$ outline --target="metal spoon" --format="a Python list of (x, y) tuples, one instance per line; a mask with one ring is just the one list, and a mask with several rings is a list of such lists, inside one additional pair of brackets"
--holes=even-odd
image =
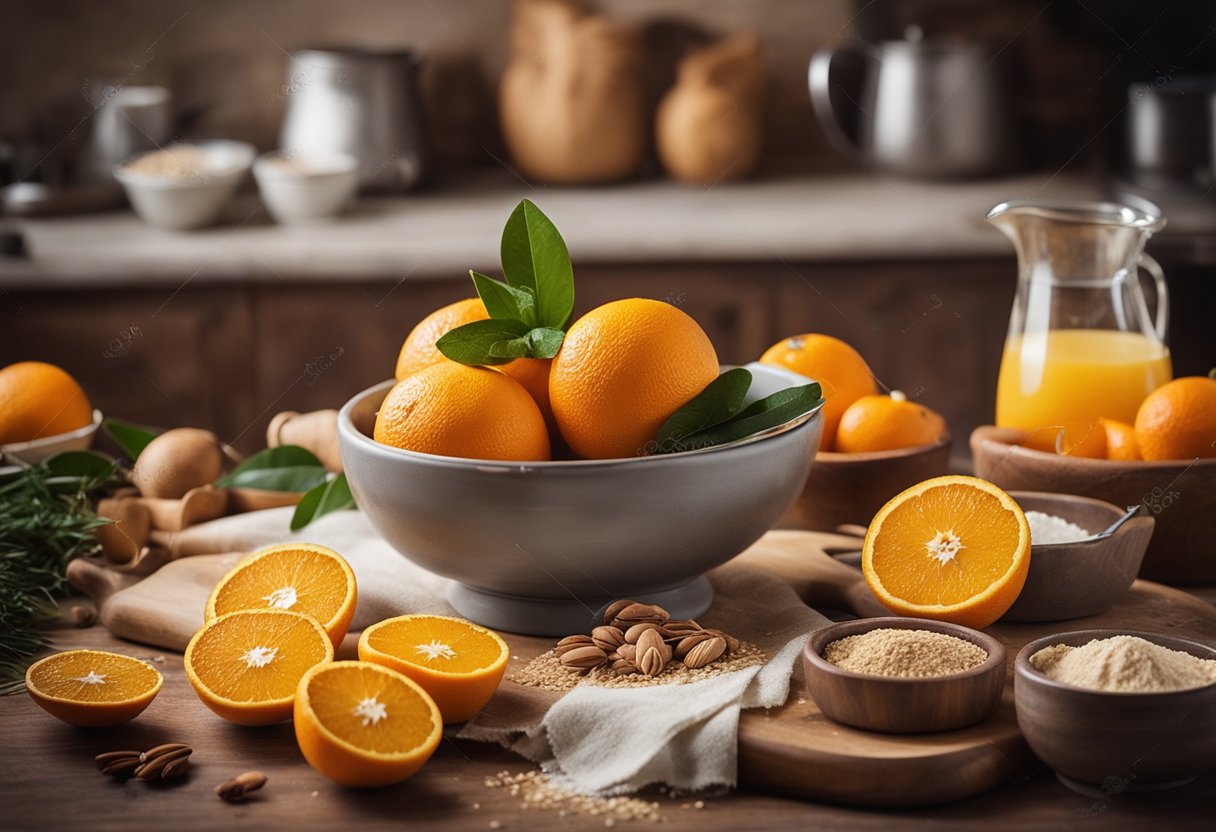
[(1080, 542), (1086, 543), (1099, 541), (1110, 537), (1122, 526), (1129, 520), (1142, 514), (1145, 508), (1143, 503), (1132, 506), (1128, 506), (1124, 514), (1104, 530), (1097, 534)]

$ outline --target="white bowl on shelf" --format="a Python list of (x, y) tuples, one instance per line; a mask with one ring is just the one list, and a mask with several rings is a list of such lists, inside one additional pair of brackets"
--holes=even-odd
[(30, 465), (35, 465), (55, 454), (68, 451), (86, 450), (91, 447), (94, 437), (103, 420), (103, 416), (100, 410), (94, 409), (92, 423), (73, 431), (23, 442), (10, 443), (0, 446), (0, 453)]
[(253, 165), (253, 173), (263, 202), (274, 219), (285, 224), (314, 222), (328, 219), (340, 213), (350, 200), (358, 187), (358, 160), (351, 154), (286, 151), (276, 151), (258, 156)]
[[(122, 185), (135, 212), (148, 224), (170, 230), (188, 230), (211, 225), (234, 194), (248, 171), (256, 154), (256, 149), (248, 143), (225, 140), (209, 140), (183, 143), (196, 147), (201, 151), (203, 163), (196, 171), (158, 173), (144, 172), (132, 167), (141, 159), (161, 151), (144, 154), (114, 168), (115, 179)], [(181, 145), (171, 145), (164, 149), (170, 150)]]

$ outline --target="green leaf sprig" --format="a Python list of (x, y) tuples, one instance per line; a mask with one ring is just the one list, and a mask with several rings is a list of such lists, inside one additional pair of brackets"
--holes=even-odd
[(824, 403), (820, 384), (816, 382), (779, 391), (744, 407), (744, 402), (752, 381), (752, 374), (744, 368), (734, 368), (721, 374), (700, 393), (677, 411), (664, 423), (647, 450), (651, 453), (663, 454), (694, 450), (725, 444), (774, 428), (813, 410)]
[(312, 521), (332, 512), (358, 508), (344, 473), (317, 486), (306, 493), (297, 505), (290, 524), (291, 531), (296, 531), (309, 525)]
[(306, 492), (324, 483), (327, 478), (327, 473), (322, 463), (314, 454), (302, 447), (293, 445), (285, 445), (266, 449), (247, 459), (230, 472), (216, 480), (216, 488), (241, 488), (285, 492)]
[(1, 693), (15, 692), (19, 688), (8, 683), (20, 679), (30, 658), (50, 644), (46, 633), (38, 626), (56, 615), (54, 600), (66, 591), (65, 569), (70, 559), (95, 553), (101, 547), (92, 530), (109, 522), (94, 513), (91, 497), (123, 483), (116, 476), (117, 465), (108, 457), (84, 450), (56, 454), (36, 466), (0, 468), (0, 679), (5, 685)]
[(152, 440), (156, 438), (157, 433), (146, 428), (119, 419), (109, 418), (103, 422), (103, 427), (127, 455), (133, 464), (142, 452)]
[(560, 349), (574, 305), (573, 271), (568, 249), (555, 226), (534, 203), (524, 198), (515, 208), (504, 226), (500, 248), (500, 257), (505, 283), (475, 271), (469, 271), (475, 287), (489, 315), (487, 320), (473, 322), (451, 330), (436, 341), (436, 346), (446, 358), (468, 365), (498, 365), (520, 358), (552, 359)]

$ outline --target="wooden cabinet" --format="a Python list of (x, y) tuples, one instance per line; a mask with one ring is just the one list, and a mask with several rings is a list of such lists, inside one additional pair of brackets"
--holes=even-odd
[[(413, 324), (435, 308), (470, 295), (468, 279), (429, 279), (412, 276), (369, 280), (231, 282), (199, 287), (154, 286), (140, 289), (11, 291), (6, 300), (15, 311), (0, 330), (0, 363), (37, 358), (62, 365), (79, 378), (99, 408), (107, 414), (158, 426), (197, 425), (210, 428), (245, 453), (263, 447), (265, 427), (276, 412), (341, 406), (355, 392), (391, 376), (399, 346)], [(575, 317), (601, 303), (625, 297), (649, 297), (679, 305), (707, 330), (723, 363), (747, 363), (782, 336), (815, 330), (843, 338), (861, 351), (880, 380), (943, 412), (960, 444), (974, 425), (990, 420), (998, 361), (1014, 284), (1011, 260), (867, 263), (588, 264), (579, 266)]]

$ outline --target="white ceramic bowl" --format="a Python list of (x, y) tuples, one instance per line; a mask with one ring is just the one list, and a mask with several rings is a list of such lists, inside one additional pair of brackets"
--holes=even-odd
[(353, 155), (338, 153), (301, 153), (278, 151), (261, 155), (253, 164), (253, 174), (258, 186), (261, 199), (274, 219), (281, 223), (304, 223), (327, 219), (341, 212), (355, 192), (358, 184), (358, 161)]
[[(376, 442), (371, 437), (376, 411), (394, 382), (385, 382), (355, 395), (339, 413), (338, 430), (344, 469), (361, 511), (389, 544), (416, 564), (452, 580), (447, 599), (464, 616), (491, 628), (537, 635), (565, 635), (591, 626), (596, 610), (617, 597), (660, 604), (679, 619), (701, 615), (712, 601), (712, 590), (703, 573), (731, 559), (766, 533), (800, 493), (820, 438), (823, 418), (818, 410), (738, 443), (688, 452), (620, 459), (510, 462), (457, 458), (407, 451)], [(752, 399), (807, 382), (805, 378), (784, 370), (753, 364)]]
[(190, 142), (202, 151), (206, 159), (205, 170), (184, 175), (168, 175), (137, 172), (130, 167), (134, 160), (115, 167), (114, 176), (123, 187), (129, 200), (138, 216), (150, 225), (171, 230), (188, 230), (214, 224), (224, 206), (233, 196), (250, 167), (256, 154), (255, 148), (248, 143), (224, 140)]
[(94, 409), (91, 424), (74, 431), (24, 442), (12, 443), (0, 446), (0, 452), (27, 464), (34, 465), (55, 454), (67, 451), (90, 449), (95, 434), (101, 424), (103, 417), (101, 411)]

